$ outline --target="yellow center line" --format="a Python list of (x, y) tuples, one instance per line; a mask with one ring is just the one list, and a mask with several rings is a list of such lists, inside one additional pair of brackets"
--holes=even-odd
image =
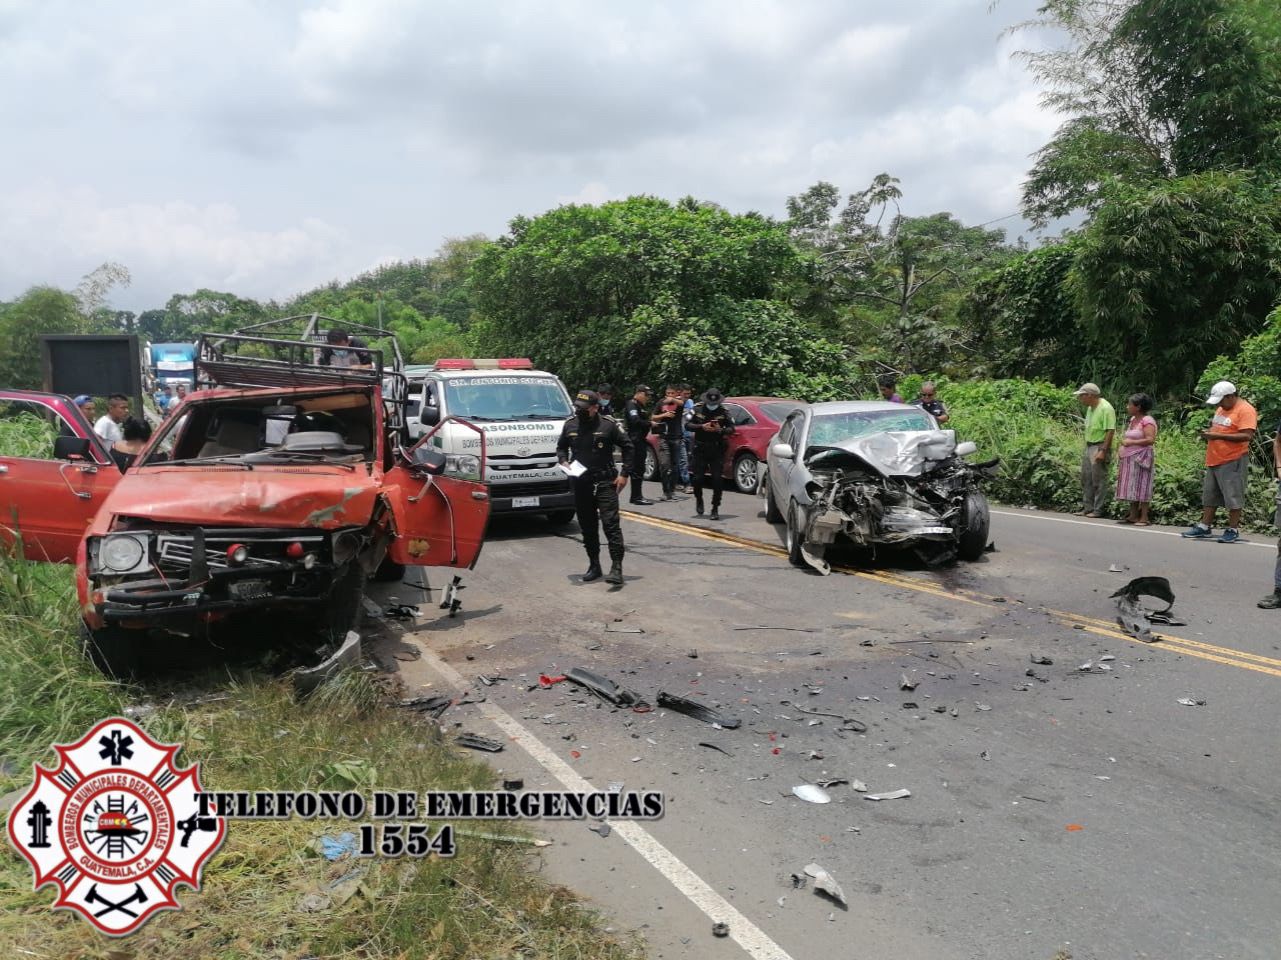
[[(1247, 652), (1166, 634), (1153, 633), (1168, 651), (1270, 675), (1281, 677), (1281, 660)], [(873, 572), (842, 566), (832, 566), (833, 571), (893, 587), (905, 588), (938, 598), (981, 606), (991, 606), (998, 598), (975, 591), (949, 589), (905, 575), (881, 571)], [(771, 556), (786, 557), (789, 551), (780, 546), (670, 520), (628, 511), (619, 511), (622, 517), (652, 527), (682, 534), (713, 542), (737, 546)], [(1154, 645), (1119, 630), (1108, 621), (1041, 606), (1042, 611), (1070, 625), (1080, 625), (1085, 631), (1108, 638), (1119, 639), (1149, 647)]]
[[(1153, 636), (1161, 641), (1185, 645), (1209, 652), (1250, 661), (1281, 669), (1281, 659), (1274, 658), (1177, 636), (1154, 632)], [(1084, 624), (1115, 630), (1114, 626), (1106, 621), (1099, 619), (1047, 608), (1047, 612), (1057, 617)]]

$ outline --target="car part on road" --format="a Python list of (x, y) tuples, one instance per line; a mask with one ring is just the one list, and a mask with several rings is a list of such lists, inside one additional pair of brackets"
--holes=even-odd
[(504, 744), (499, 741), (463, 731), (455, 737), (454, 743), (461, 747), (487, 752), (501, 752), (504, 748)]
[(1181, 705), (1190, 706), (1203, 706), (1207, 703), (1204, 699), (1180, 698), (1176, 701)]
[(440, 718), (448, 707), (452, 705), (452, 698), (445, 696), (435, 695), (437, 696), (422, 696), (399, 701), (398, 706), (426, 714), (436, 719)]
[(505, 779), (502, 783), (503, 790), (513, 792), (523, 790), (524, 786), (523, 779)]
[(893, 791), (878, 793), (865, 793), (862, 797), (866, 800), (879, 801), (906, 798), (911, 796), (910, 790), (905, 789), (901, 789)]
[(659, 691), (656, 697), (656, 706), (689, 716), (697, 720), (726, 729), (737, 729), (741, 723), (739, 719), (728, 716), (715, 709), (686, 698)]
[(615, 683), (611, 680), (580, 667), (574, 667), (567, 671), (565, 678), (571, 682), (583, 687), (602, 700), (616, 707), (633, 707), (645, 705), (644, 700), (636, 693)]
[(821, 804), (831, 803), (831, 797), (826, 791), (814, 784), (802, 784), (793, 787), (791, 792), (798, 798), (810, 803)]
[(728, 924), (723, 922), (718, 922), (713, 925), (712, 930), (713, 936), (720, 938), (728, 937), (730, 930)]
[(1048, 666), (1053, 664), (1053, 660), (1047, 656), (1032, 654), (1029, 660), (1034, 664)]
[(348, 631), (344, 641), (333, 654), (312, 668), (297, 668), (292, 675), (292, 681), (295, 691), (303, 696), (308, 695), (324, 683), (356, 665), (359, 661), (361, 637), (356, 631)]
[(450, 582), (444, 589), (442, 599), (439, 605), (439, 609), (448, 609), (450, 618), (455, 618), (461, 606), (461, 601), (457, 595), (466, 587), (461, 584), (461, 576), (455, 575)]
[(907, 691), (915, 690), (918, 685), (918, 681), (908, 677), (905, 673), (901, 675), (899, 686), (900, 690)]
[(815, 863), (810, 863), (804, 869), (805, 874), (814, 879), (814, 888), (816, 893), (824, 894), (843, 906), (847, 906), (847, 900), (839, 884), (826, 869)]
[(698, 746), (715, 750), (720, 752), (727, 756), (732, 757), (733, 755), (719, 745), (708, 742), (698, 742)]
[(540, 674), (538, 681), (539, 688), (549, 689), (555, 684), (566, 681), (569, 677), (562, 675), (550, 676), (546, 674)]

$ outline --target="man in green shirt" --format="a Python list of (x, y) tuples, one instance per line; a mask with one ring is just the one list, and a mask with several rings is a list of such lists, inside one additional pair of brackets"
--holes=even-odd
[(1085, 408), (1085, 446), (1081, 466), (1082, 498), (1082, 513), (1089, 518), (1104, 517), (1110, 493), (1109, 465), (1116, 428), (1116, 415), (1113, 406), (1101, 396), (1100, 388), (1092, 382), (1086, 382), (1074, 393)]

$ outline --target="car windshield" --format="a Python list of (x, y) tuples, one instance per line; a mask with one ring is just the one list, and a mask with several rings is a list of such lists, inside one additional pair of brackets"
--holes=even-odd
[(795, 410), (804, 405), (798, 401), (772, 401), (759, 404), (761, 411), (772, 420), (779, 423), (783, 421)]
[(829, 446), (871, 434), (892, 431), (924, 431), (936, 429), (929, 416), (919, 409), (905, 408), (901, 410), (872, 410), (851, 412), (816, 414), (811, 421), (808, 439), (808, 446)]
[(559, 381), (551, 378), (527, 378), (494, 376), (457, 378), (445, 381), (448, 413), (453, 416), (485, 421), (535, 419), (563, 420), (572, 415), (569, 402)]

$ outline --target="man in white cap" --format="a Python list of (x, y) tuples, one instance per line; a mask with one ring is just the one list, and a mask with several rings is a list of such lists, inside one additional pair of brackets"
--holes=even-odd
[(1074, 393), (1085, 408), (1085, 447), (1081, 464), (1082, 512), (1086, 517), (1093, 518), (1105, 515), (1110, 489), (1108, 478), (1109, 463), (1116, 429), (1116, 415), (1113, 406), (1101, 396), (1101, 389), (1094, 382), (1086, 382)]
[(1210, 539), (1217, 507), (1223, 506), (1228, 510), (1228, 526), (1217, 540), (1221, 543), (1235, 543), (1239, 538), (1239, 522), (1245, 498), (1249, 445), (1257, 430), (1257, 412), (1251, 404), (1238, 396), (1236, 386), (1228, 381), (1220, 381), (1214, 385), (1206, 403), (1216, 407), (1209, 429), (1200, 432), (1200, 437), (1207, 441), (1202, 496), (1203, 512), (1201, 520), (1181, 535), (1186, 539)]

